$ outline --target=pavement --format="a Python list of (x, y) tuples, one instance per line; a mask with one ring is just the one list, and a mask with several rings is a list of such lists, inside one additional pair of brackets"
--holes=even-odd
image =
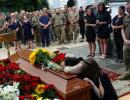
[[(84, 57), (82, 58), (86, 59), (88, 54), (89, 54), (88, 46), (87, 42), (83, 41), (85, 42), (80, 42), (78, 40), (76, 44), (72, 42), (73, 43), (68, 44), (64, 45), (66, 44), (57, 45), (59, 44), (54, 44), (54, 42), (51, 46), (50, 44), (50, 47), (45, 47), (48, 49), (53, 51), (55, 50), (59, 50), (65, 53), (68, 53), (74, 55), (76, 57)], [(116, 72), (120, 73), (121, 74), (122, 74), (126, 71), (124, 71), (125, 69), (123, 64), (117, 63), (113, 61), (114, 59), (114, 57), (111, 57), (104, 60), (99, 59), (98, 49), (98, 45), (97, 44), (96, 52), (96, 56), (94, 58), (98, 63), (101, 67), (106, 67), (115, 71)], [(0, 51), (0, 59), (3, 59), (8, 57), (6, 48), (1, 48)], [(13, 54), (17, 52), (15, 50), (14, 47), (11, 47), (10, 49), (10, 53)], [(22, 45), (22, 48), (25, 49), (28, 47)], [(38, 48), (43, 48), (41, 47), (35, 47)]]

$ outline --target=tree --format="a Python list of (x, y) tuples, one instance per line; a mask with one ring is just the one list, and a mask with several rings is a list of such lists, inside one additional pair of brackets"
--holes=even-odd
[(67, 5), (67, 7), (72, 7), (76, 5), (76, 0), (68, 0)]
[(38, 0), (39, 9), (44, 8), (44, 7), (49, 8), (49, 4), (47, 0)]
[(0, 9), (2, 9), (4, 11), (18, 11), (22, 9), (28, 11), (38, 10), (44, 7), (45, 7), (49, 8), (49, 4), (48, 4), (47, 0), (0, 0)]

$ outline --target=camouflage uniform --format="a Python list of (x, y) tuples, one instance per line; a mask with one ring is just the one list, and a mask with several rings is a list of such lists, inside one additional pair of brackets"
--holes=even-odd
[(59, 43), (61, 43), (65, 42), (66, 38), (65, 29), (65, 18), (62, 14), (58, 13), (60, 14), (56, 14), (52, 17), (54, 18), (52, 19), (55, 30), (55, 32), (58, 37)]
[(68, 42), (70, 41), (69, 38), (70, 40), (69, 35), (69, 26), (68, 15), (68, 11), (67, 11), (63, 13), (65, 17), (65, 22), (66, 20), (65, 24), (65, 28), (66, 38)]
[(37, 16), (33, 16), (31, 20), (32, 25), (33, 27), (34, 33), (34, 37), (36, 41), (37, 46), (39, 46), (41, 42), (40, 33), (39, 29), (40, 31), (39, 24), (39, 17)]
[[(123, 52), (124, 57), (123, 60), (124, 58), (124, 63), (126, 68), (129, 72), (130, 74), (130, 46), (126, 45), (124, 45), (124, 54)], [(126, 38), (129, 40), (130, 40), (130, 16), (128, 15), (124, 17), (124, 21), (123, 22), (124, 26), (124, 30)]]
[[(6, 29), (1, 30), (2, 27), (4, 26), (5, 20), (6, 19), (2, 18), (0, 20), (0, 34), (3, 34), (5, 30)], [(2, 48), (2, 43), (0, 41), (0, 48)]]
[[(3, 17), (1, 20), (0, 18), (0, 29), (4, 26), (5, 20)], [(4, 32), (4, 30), (2, 30), (1, 29), (0, 34), (3, 34)]]
[(69, 27), (69, 36), (72, 41), (73, 37), (73, 33), (74, 35), (74, 42), (76, 42), (78, 35), (79, 31), (79, 27), (78, 22), (79, 16), (78, 12), (75, 12), (71, 11), (70, 13), (69, 11), (68, 18), (70, 24)]

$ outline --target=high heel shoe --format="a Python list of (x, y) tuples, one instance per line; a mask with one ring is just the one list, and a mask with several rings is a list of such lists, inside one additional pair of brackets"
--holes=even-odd
[(88, 56), (87, 54), (87, 57), (91, 57), (92, 55), (92, 54), (91, 52)]
[(93, 53), (92, 52), (91, 57), (95, 57), (95, 53)]

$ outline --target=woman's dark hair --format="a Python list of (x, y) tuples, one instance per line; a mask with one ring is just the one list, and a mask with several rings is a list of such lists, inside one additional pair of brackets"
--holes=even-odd
[(125, 11), (125, 6), (120, 6), (119, 9), (123, 9), (121, 10)]
[(82, 71), (80, 75), (79, 74), (80, 79), (81, 77), (82, 79), (86, 77), (92, 80), (94, 80), (100, 76), (101, 74), (101, 69), (98, 64), (94, 59), (90, 58), (86, 59), (84, 62), (86, 63), (82, 69)]
[(85, 10), (86, 12), (88, 8), (92, 8), (94, 6), (92, 5), (87, 5), (89, 6), (86, 6)]
[(93, 8), (89, 8), (86, 10), (91, 10), (92, 12), (92, 14), (90, 15), (94, 16), (94, 13)]
[[(101, 12), (107, 11), (106, 10), (105, 3), (104, 2), (100, 2), (98, 5), (98, 11)], [(103, 10), (101, 11), (100, 11), (99, 6), (103, 6)]]
[(73, 66), (77, 65), (80, 61), (83, 61), (83, 58), (82, 57), (78, 58), (74, 57), (66, 57), (65, 60), (65, 66)]

